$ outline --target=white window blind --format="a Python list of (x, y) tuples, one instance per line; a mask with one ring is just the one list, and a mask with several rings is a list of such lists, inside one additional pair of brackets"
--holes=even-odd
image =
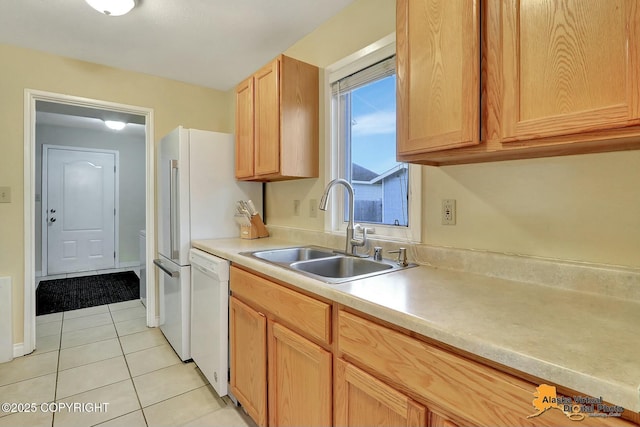
[(395, 74), (395, 55), (390, 57), (337, 81), (332, 84), (332, 95), (345, 92), (350, 91), (376, 80)]

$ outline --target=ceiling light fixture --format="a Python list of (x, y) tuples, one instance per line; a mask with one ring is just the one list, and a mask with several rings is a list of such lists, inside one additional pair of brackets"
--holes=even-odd
[(126, 123), (121, 121), (105, 120), (104, 122), (107, 127), (113, 130), (122, 130), (126, 125)]
[(125, 14), (132, 10), (135, 6), (135, 0), (85, 0), (90, 6), (99, 12), (109, 16), (120, 16)]

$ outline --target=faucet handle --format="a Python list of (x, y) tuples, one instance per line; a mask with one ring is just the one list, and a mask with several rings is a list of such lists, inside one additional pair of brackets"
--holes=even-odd
[(397, 250), (389, 251), (388, 252), (388, 253), (393, 254), (397, 253), (398, 255), (397, 261), (398, 265), (405, 267), (409, 266), (408, 265), (406, 253), (406, 248), (402, 247)]
[(357, 232), (359, 231), (362, 232), (363, 238), (366, 242), (366, 238), (367, 234), (371, 234), (374, 233), (375, 229), (371, 227), (366, 227), (358, 223), (357, 222), (354, 226), (354, 231)]
[[(365, 227), (360, 224), (355, 223), (354, 228), (354, 233), (352, 239), (352, 244), (356, 244), (358, 246), (364, 246), (367, 242), (367, 235), (373, 233), (374, 229), (373, 228)], [(362, 234), (362, 238), (357, 240), (356, 235), (359, 232), (363, 233)]]

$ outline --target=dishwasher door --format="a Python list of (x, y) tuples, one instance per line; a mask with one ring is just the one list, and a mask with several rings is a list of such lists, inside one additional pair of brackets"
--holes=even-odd
[(191, 249), (189, 256), (192, 268), (191, 275), (191, 357), (220, 396), (228, 395), (228, 304), (229, 282), (229, 261), (196, 249)]

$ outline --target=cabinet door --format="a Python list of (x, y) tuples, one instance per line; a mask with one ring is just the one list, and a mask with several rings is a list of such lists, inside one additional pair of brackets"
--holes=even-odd
[(352, 365), (340, 359), (335, 360), (335, 388), (334, 392), (335, 426), (426, 426), (426, 411), (425, 407), (415, 402), (406, 396)]
[(249, 178), (254, 175), (254, 82), (252, 76), (238, 85), (236, 89), (236, 153), (235, 164), (236, 176), (238, 179)]
[(329, 352), (279, 324), (269, 321), (269, 422), (271, 426), (327, 426), (331, 425), (332, 372), (331, 367), (332, 356)]
[(459, 427), (454, 423), (447, 418), (443, 416), (433, 412), (430, 412), (429, 415), (430, 420), (429, 423), (429, 427)]
[(501, 133), (503, 142), (569, 134), (627, 126), (638, 123), (640, 90), (640, 14), (637, 0), (501, 0), (490, 0), (489, 5), (489, 20), (500, 20), (499, 25), (488, 25), (489, 30), (497, 28), (502, 34), (495, 38), (490, 37), (489, 51), (502, 51), (502, 84), (503, 96)]
[(471, 0), (397, 0), (397, 7), (397, 146), (398, 159), (411, 160), (410, 155), (477, 144), (479, 140), (480, 91), (479, 86), (480, 75), (479, 20), (479, 1)]
[(255, 173), (258, 176), (278, 173), (280, 160), (280, 75), (280, 61), (277, 59), (260, 70), (254, 75), (255, 103)]
[(265, 316), (231, 296), (229, 305), (230, 327), (230, 365), (231, 373), (230, 384), (232, 392), (237, 398), (255, 422), (260, 426), (267, 426), (267, 357), (266, 320)]

